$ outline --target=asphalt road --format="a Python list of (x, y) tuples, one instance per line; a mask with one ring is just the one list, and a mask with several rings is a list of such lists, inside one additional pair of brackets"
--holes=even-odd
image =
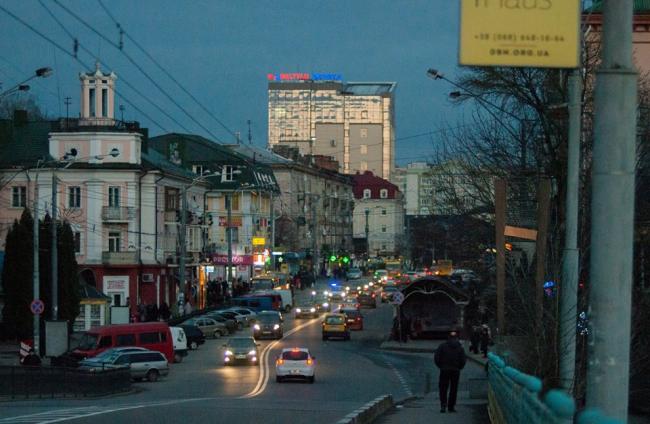
[[(295, 320), (291, 314), (285, 319), (284, 338), (279, 341), (260, 341), (261, 364), (253, 366), (223, 366), (223, 340), (209, 340), (196, 351), (192, 351), (181, 364), (172, 364), (170, 376), (155, 383), (134, 383), (134, 393), (106, 398), (87, 400), (60, 400), (17, 401), (0, 404), (0, 423), (45, 423), (62, 422), (99, 424), (120, 422), (161, 423), (225, 422), (234, 423), (268, 422), (273, 423), (332, 423), (379, 395), (391, 393), (396, 400), (424, 392), (428, 374), (434, 383), (437, 378), (430, 355), (390, 353), (379, 349), (379, 345), (388, 333), (392, 320), (392, 306), (381, 305), (375, 310), (364, 309), (365, 323), (363, 331), (353, 332), (351, 341), (321, 341), (320, 318)], [(275, 383), (274, 361), (284, 347), (308, 347), (316, 359), (316, 383), (296, 382)], [(463, 380), (483, 373), (478, 366), (463, 373)], [(243, 335), (250, 330), (246, 329), (236, 335)]]

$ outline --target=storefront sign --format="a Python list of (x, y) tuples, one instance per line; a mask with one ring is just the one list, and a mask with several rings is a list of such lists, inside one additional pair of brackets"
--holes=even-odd
[(264, 246), (266, 243), (266, 239), (263, 237), (253, 237), (252, 240), (252, 245), (255, 246)]
[(122, 291), (127, 289), (128, 280), (121, 279), (124, 277), (105, 277), (104, 284), (105, 282), (104, 288), (104, 292), (109, 290), (114, 291)]
[[(242, 225), (242, 217), (240, 216), (232, 216), (231, 219), (231, 227), (241, 227)], [(221, 216), (219, 218), (219, 226), (226, 227), (227, 225), (227, 217)]]
[(343, 79), (341, 74), (333, 73), (267, 73), (267, 80), (270, 81), (338, 81), (342, 81)]
[[(253, 255), (232, 255), (232, 265), (253, 265)], [(219, 265), (228, 265), (228, 255), (218, 254), (212, 254), (212, 263)]]
[(580, 0), (461, 0), (460, 53), (460, 65), (571, 68), (578, 67), (580, 47)]

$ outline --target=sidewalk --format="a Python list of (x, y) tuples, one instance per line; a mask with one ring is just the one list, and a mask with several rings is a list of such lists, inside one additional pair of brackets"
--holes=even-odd
[(8, 341), (4, 342), (0, 342), (0, 365), (7, 366), (15, 366), (20, 365), (19, 360), (19, 347), (18, 342), (12, 341)]
[(471, 400), (459, 393), (459, 398), (456, 407), (457, 413), (440, 413), (440, 405), (437, 392), (429, 394), (424, 397), (406, 401), (401, 405), (399, 404), (379, 418), (374, 422), (378, 424), (400, 424), (404, 423), (415, 424), (423, 423), (460, 424), (486, 424), (490, 422), (487, 410), (487, 404), (486, 400)]
[[(444, 340), (410, 340), (406, 343), (402, 343), (392, 340), (388, 340), (381, 343), (380, 348), (384, 350), (417, 353), (434, 353), (440, 344), (444, 342)], [(464, 340), (460, 340), (463, 346), (468, 359), (484, 367), (488, 360), (481, 355), (483, 354), (474, 354), (469, 351), (469, 343)]]

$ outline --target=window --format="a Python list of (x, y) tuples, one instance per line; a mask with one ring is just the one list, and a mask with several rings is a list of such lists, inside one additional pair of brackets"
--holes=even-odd
[(360, 170), (363, 171), (367, 171), (368, 169), (368, 165), (366, 161), (361, 161), (360, 164)]
[[(368, 129), (366, 128), (361, 128), (360, 131), (360, 138), (367, 138), (368, 136)], [(367, 119), (367, 116), (366, 117)]]
[(229, 165), (224, 165), (222, 171), (222, 181), (228, 182), (232, 182), (233, 180), (233, 174), (234, 174), (233, 170), (233, 166)]
[(81, 253), (81, 233), (79, 232), (75, 232), (73, 233), (74, 245), (74, 250), (76, 254), (77, 254)]
[(371, 198), (371, 190), (369, 189), (364, 189), (363, 192), (363, 198), (366, 199)]
[(136, 344), (136, 339), (134, 334), (122, 334), (116, 336), (116, 346), (135, 346)]
[(95, 103), (96, 102), (95, 95), (95, 88), (90, 88), (89, 91), (89, 113), (91, 117), (92, 117), (96, 116)]
[[(90, 316), (90, 326), (91, 328), (98, 327), (102, 325), (101, 312), (102, 305), (91, 305)], [(102, 344), (104, 342), (103, 338), (102, 340)]]
[(382, 215), (386, 215), (387, 213), (386, 209), (382, 209), (381, 213)]
[(168, 211), (173, 211), (178, 209), (178, 190), (174, 189), (166, 188), (165, 191), (165, 209)]
[(116, 186), (112, 186), (110, 187), (109, 188), (109, 207), (119, 207), (120, 205), (120, 187)]
[(231, 203), (231, 210), (238, 211), (240, 210), (240, 196), (239, 194), (235, 194), (231, 196), (230, 195)]
[(73, 186), (68, 188), (68, 207), (71, 208), (80, 208), (81, 202), (81, 187), (77, 186)]
[(193, 171), (194, 173), (199, 175), (203, 175), (204, 171), (204, 169), (203, 165), (193, 165)]
[[(112, 337), (110, 336), (103, 336), (100, 340), (98, 346), (96, 347), (101, 348), (110, 348), (112, 345)], [(101, 305), (97, 305), (95, 306), (99, 306)], [(91, 305), (94, 306), (96, 305)]]
[(386, 226), (382, 226), (382, 233), (386, 233), (387, 229)]
[(237, 227), (231, 227), (232, 243), (239, 243), (239, 228)]
[(13, 186), (12, 189), (12, 207), (18, 208), (19, 207), (26, 207), (26, 186)]
[(384, 199), (387, 198), (388, 198), (388, 190), (386, 189), (381, 189), (380, 192), (380, 198)]
[(331, 147), (336, 147), (337, 145), (337, 141), (335, 139), (331, 139), (330, 142)]
[(103, 87), (102, 92), (102, 117), (107, 117), (108, 115), (108, 89)]
[(360, 154), (365, 155), (366, 155), (368, 150), (367, 147), (368, 147), (367, 144), (361, 144), (360, 147)]
[(118, 232), (109, 232), (109, 252), (119, 252), (120, 250), (120, 233)]
[(140, 343), (143, 344), (152, 344), (159, 343), (160, 341), (160, 333), (156, 332), (152, 332), (148, 333), (141, 333), (140, 336)]

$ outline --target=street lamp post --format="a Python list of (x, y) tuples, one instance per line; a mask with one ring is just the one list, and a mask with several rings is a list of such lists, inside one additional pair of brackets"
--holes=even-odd
[(33, 75), (0, 94), (0, 98), (14, 93), (18, 91), (27, 91), (30, 89), (30, 85), (25, 84), (35, 78), (46, 78), (50, 76), (54, 71), (49, 67), (43, 67), (38, 69), (37, 69)]

